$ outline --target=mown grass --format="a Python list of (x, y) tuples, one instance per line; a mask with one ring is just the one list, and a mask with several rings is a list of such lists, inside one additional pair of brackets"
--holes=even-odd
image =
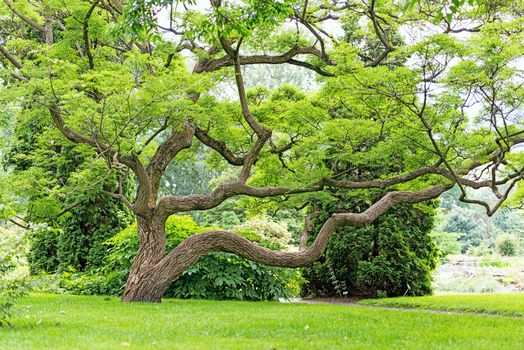
[(21, 301), (21, 306), (30, 306), (29, 318), (21, 317), (14, 320), (14, 327), (0, 329), (0, 350), (80, 349), (99, 350), (122, 349), (496, 349), (524, 349), (524, 319), (463, 315), (435, 314), (424, 312), (330, 305), (323, 305), (212, 301), (192, 301), (167, 300), (160, 304), (124, 304), (113, 298), (79, 296), (34, 295)]
[(450, 294), (434, 296), (390, 298), (384, 299), (371, 299), (360, 301), (359, 304), (364, 305), (393, 307), (426, 309), (450, 311), (462, 311), (482, 313), (524, 317), (524, 293), (508, 293), (504, 294)]

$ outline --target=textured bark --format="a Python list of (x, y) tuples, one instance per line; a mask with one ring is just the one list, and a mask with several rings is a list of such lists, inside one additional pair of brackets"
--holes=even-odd
[(159, 302), (162, 295), (158, 290), (158, 279), (154, 267), (164, 256), (166, 244), (165, 222), (157, 219), (145, 219), (137, 216), (137, 224), (140, 243), (139, 249), (131, 268), (122, 298), (123, 301), (136, 301)]
[[(160, 242), (159, 237), (152, 241), (142, 242), (142, 246), (136, 259), (133, 266), (122, 301), (159, 302), (169, 286), (188, 268), (202, 256), (211, 252), (225, 252), (232, 253), (256, 262), (268, 265), (293, 268), (307, 266), (320, 258), (324, 252), (331, 236), (335, 233), (337, 228), (347, 225), (364, 226), (371, 223), (392, 206), (401, 203), (414, 203), (436, 198), (451, 186), (436, 186), (424, 190), (413, 192), (390, 192), (362, 213), (335, 213), (325, 222), (315, 240), (310, 247), (296, 252), (290, 252), (274, 251), (260, 246), (232, 232), (220, 230), (213, 230), (192, 236), (186, 239), (164, 257), (162, 255), (166, 241)], [(159, 236), (153, 231), (156, 227), (142, 220), (140, 235), (146, 235)], [(148, 243), (162, 244), (158, 248), (152, 247)]]
[(313, 220), (319, 216), (320, 212), (317, 207), (315, 203), (311, 203), (313, 204), (313, 212), (308, 215), (305, 219), (305, 224), (304, 229), (301, 234), (300, 236), (299, 249), (301, 251), (306, 249), (309, 236), (313, 230)]

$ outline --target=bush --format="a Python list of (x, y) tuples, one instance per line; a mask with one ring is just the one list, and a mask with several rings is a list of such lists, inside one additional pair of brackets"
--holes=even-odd
[(0, 326), (10, 325), (9, 321), (15, 312), (16, 301), (21, 297), (26, 295), (28, 291), (28, 285), (25, 276), (18, 269), (19, 265), (23, 263), (23, 259), (26, 249), (25, 238), (21, 235), (0, 227)]
[(439, 257), (443, 258), (449, 255), (461, 254), (461, 245), (459, 241), (460, 234), (456, 233), (452, 233), (443, 231), (434, 231), (431, 235), (435, 242), (439, 250)]
[(507, 261), (502, 260), (499, 256), (493, 255), (489, 256), (483, 256), (480, 261), (480, 267), (489, 267), (504, 268), (509, 266), (509, 262)]
[[(185, 272), (179, 278), (168, 290), (165, 297), (188, 298), (224, 299), (249, 300), (272, 300), (282, 297), (288, 297), (297, 292), (298, 279), (297, 270), (272, 267), (261, 265), (231, 254), (223, 253), (213, 253), (202, 257)], [(136, 223), (126, 228), (104, 243), (110, 251), (104, 267), (87, 274), (70, 271), (62, 273), (58, 287), (74, 294), (98, 294), (121, 295), (131, 264), (139, 246)], [(166, 223), (167, 249), (172, 249), (189, 236), (211, 229), (197, 225), (190, 216), (171, 216)], [(244, 230), (237, 233), (265, 247), (277, 250), (282, 249), (282, 245), (278, 242), (267, 239), (249, 230)]]
[(500, 237), (499, 238), (497, 242), (497, 252), (502, 255), (505, 256), (514, 256), (518, 254), (520, 249), (520, 243), (518, 237), (511, 235), (504, 235)]
[(79, 198), (80, 204), (76, 205), (58, 219), (54, 226), (43, 224), (36, 226), (33, 230), (29, 255), (30, 272), (34, 275), (45, 273), (59, 273), (70, 270), (71, 266), (78, 271), (88, 271), (103, 266), (107, 252), (107, 247), (101, 244), (118, 232), (130, 222), (128, 213), (116, 200), (99, 195), (93, 197)]
[[(329, 243), (323, 258), (303, 271), (306, 281), (303, 292), (305, 295), (328, 296), (345, 295), (382, 296), (423, 295), (431, 292), (431, 273), (436, 266), (438, 251), (429, 234), (433, 225), (434, 205), (404, 205), (394, 207), (372, 224), (361, 228), (347, 227), (338, 230)], [(326, 218), (320, 218), (320, 223)], [(329, 211), (323, 215), (329, 215)]]
[(288, 229), (286, 224), (275, 222), (268, 218), (263, 216), (259, 216), (251, 219), (241, 224), (237, 225), (233, 229), (236, 231), (245, 231), (254, 233), (270, 241), (276, 241), (284, 245), (289, 243), (291, 240), (291, 235)]
[(483, 243), (477, 246), (470, 246), (467, 251), (467, 255), (472, 256), (480, 257), (481, 256), (488, 256), (493, 254), (494, 253), (492, 248), (491, 248), (486, 244)]

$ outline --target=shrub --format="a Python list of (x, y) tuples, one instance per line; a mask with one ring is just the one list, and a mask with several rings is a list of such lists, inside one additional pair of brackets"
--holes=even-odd
[(491, 293), (503, 291), (503, 285), (490, 275), (486, 274), (481, 274), (473, 276), (455, 276), (452, 278), (436, 282), (436, 290), (443, 291), (459, 293)]
[(499, 256), (493, 255), (491, 256), (483, 256), (480, 261), (480, 267), (494, 267), (501, 268), (508, 267), (510, 262), (502, 260)]
[[(228, 253), (213, 253), (202, 257), (186, 271), (181, 276), (168, 290), (165, 297), (188, 298), (224, 299), (249, 300), (271, 300), (283, 297), (290, 297), (296, 290), (298, 276), (295, 270), (265, 266)], [(127, 278), (128, 272), (139, 245), (136, 223), (126, 228), (104, 243), (110, 250), (104, 267), (87, 274), (70, 271), (62, 273), (58, 287), (74, 294), (99, 294), (120, 295)], [(189, 236), (208, 230), (209, 228), (199, 226), (190, 216), (171, 216), (166, 223), (167, 249), (172, 249)], [(282, 249), (282, 245), (276, 241), (265, 238), (251, 230), (245, 228), (237, 233), (265, 247), (277, 250)]]
[(439, 250), (439, 257), (443, 258), (449, 255), (461, 254), (461, 245), (459, 241), (460, 234), (456, 233), (452, 233), (443, 231), (435, 231), (431, 233), (431, 235), (435, 242)]
[(71, 267), (78, 271), (87, 271), (103, 266), (107, 252), (107, 247), (101, 244), (118, 232), (129, 223), (129, 213), (123, 209), (121, 204), (112, 199), (99, 195), (94, 196), (77, 198), (80, 202), (63, 215), (59, 217), (54, 226), (43, 224), (36, 226), (33, 230), (29, 255), (30, 272), (34, 275), (45, 273), (60, 273), (67, 270)]
[(478, 256), (476, 257), (483, 256), (488, 256), (493, 254), (494, 253), (492, 248), (491, 248), (486, 244), (483, 243), (477, 246), (470, 246), (467, 251), (467, 255), (472, 256)]
[[(350, 227), (340, 228), (331, 239), (323, 258), (303, 271), (305, 282), (303, 294), (307, 295), (333, 296), (340, 295), (390, 296), (409, 295), (423, 295), (431, 292), (431, 273), (436, 266), (438, 251), (429, 234), (433, 225), (434, 206), (421, 206), (404, 205), (394, 207), (372, 224), (362, 228)], [(320, 218), (320, 223), (325, 218)]]
[(261, 217), (256, 217), (234, 227), (233, 229), (236, 231), (247, 231), (255, 233), (271, 241), (276, 241), (284, 245), (289, 243), (291, 239), (291, 235), (288, 229), (286, 224), (275, 222), (268, 218), (263, 216), (259, 216)]
[(16, 301), (21, 297), (27, 294), (28, 290), (28, 285), (25, 277), (22, 272), (17, 268), (22, 264), (26, 249), (26, 245), (25, 238), (21, 235), (0, 227), (0, 326), (10, 324), (9, 320), (15, 312)]
[(505, 256), (514, 256), (518, 254), (519, 253), (520, 243), (518, 237), (511, 235), (504, 235), (500, 237), (499, 238), (497, 242), (497, 252), (502, 255)]

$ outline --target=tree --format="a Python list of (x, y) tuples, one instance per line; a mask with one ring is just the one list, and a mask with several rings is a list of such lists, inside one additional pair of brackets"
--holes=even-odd
[[(78, 271), (83, 271), (98, 267), (103, 263), (103, 258), (107, 253), (107, 248), (100, 244), (125, 227), (129, 220), (129, 213), (122, 203), (99, 192), (97, 186), (94, 191), (88, 186), (80, 186), (72, 192), (71, 188), (81, 174), (77, 170), (89, 168), (92, 160), (92, 151), (64, 140), (48, 122), (45, 117), (29, 113), (13, 121), (9, 134), (4, 137), (3, 154), (4, 166), (10, 170), (7, 180), (16, 188), (15, 198), (23, 198), (24, 205), (19, 205), (19, 210), (23, 215), (24, 226), (33, 231), (31, 248), (29, 256), (31, 273), (53, 273), (73, 268)], [(114, 176), (97, 179), (102, 187), (110, 187), (118, 183)], [(10, 189), (11, 197), (14, 191)]]
[[(501, 206), (523, 174), (522, 157), (511, 150), (524, 141), (522, 121), (516, 116), (522, 97), (518, 87), (522, 80), (513, 64), (523, 50), (518, 10), (505, 8), (465, 43), (448, 33), (435, 33), (410, 44), (395, 46), (388, 41), (387, 31), (402, 26), (415, 27), (434, 20), (415, 11), (399, 16), (402, 11), (393, 1), (315, 3), (265, 0), (251, 0), (240, 3), (214, 0), (204, 12), (184, 1), (108, 1), (76, 2), (66, 5), (52, 0), (33, 2), (3, 0), (0, 51), (3, 57), (3, 98), (16, 115), (31, 113), (46, 117), (70, 141), (91, 150), (91, 166), (77, 181), (97, 187), (96, 179), (111, 174), (121, 182), (110, 189), (99, 185), (100, 192), (122, 201), (136, 215), (140, 247), (131, 269), (122, 299), (126, 301), (159, 301), (169, 285), (203, 254), (216, 251), (233, 253), (266, 265), (293, 267), (309, 265), (321, 256), (335, 231), (344, 226), (368, 226), (394, 205), (432, 200), (456, 184), (460, 190), (459, 200), (482, 205), (490, 216)], [(387, 192), (361, 212), (336, 212), (324, 222), (312, 244), (297, 252), (276, 252), (259, 246), (232, 232), (211, 230), (188, 238), (166, 253), (165, 221), (173, 214), (213, 208), (235, 196), (284, 199), (308, 205), (313, 197), (330, 195), (330, 187), (356, 192), (377, 187)], [(242, 67), (260, 64), (293, 65), (316, 72), (323, 87), (313, 95), (285, 89), (286, 98), (252, 100), (245, 86)], [(213, 151), (207, 160), (217, 171), (229, 170), (230, 177), (209, 192), (159, 196), (160, 183), (167, 166), (193, 159), (201, 146)], [(367, 34), (378, 38), (374, 58), (363, 63), (360, 47), (338, 42), (323, 23), (347, 15), (362, 19)], [(373, 173), (353, 179), (344, 179), (326, 164), (336, 164), (336, 160), (383, 170), (378, 178)], [(218, 100), (211, 94), (216, 82), (231, 76), (238, 92), (236, 100)], [(465, 188), (489, 188), (496, 196), (494, 203), (469, 198)], [(474, 123), (470, 123), (466, 108), (473, 97), (484, 104)], [(344, 103), (350, 117), (339, 118), (331, 107), (333, 103)], [(130, 196), (121, 189), (128, 178), (136, 180), (135, 196)], [(167, 9), (168, 25), (156, 22), (161, 8)], [(196, 61), (191, 72), (186, 68), (184, 51)], [(292, 29), (285, 22), (297, 24)]]

